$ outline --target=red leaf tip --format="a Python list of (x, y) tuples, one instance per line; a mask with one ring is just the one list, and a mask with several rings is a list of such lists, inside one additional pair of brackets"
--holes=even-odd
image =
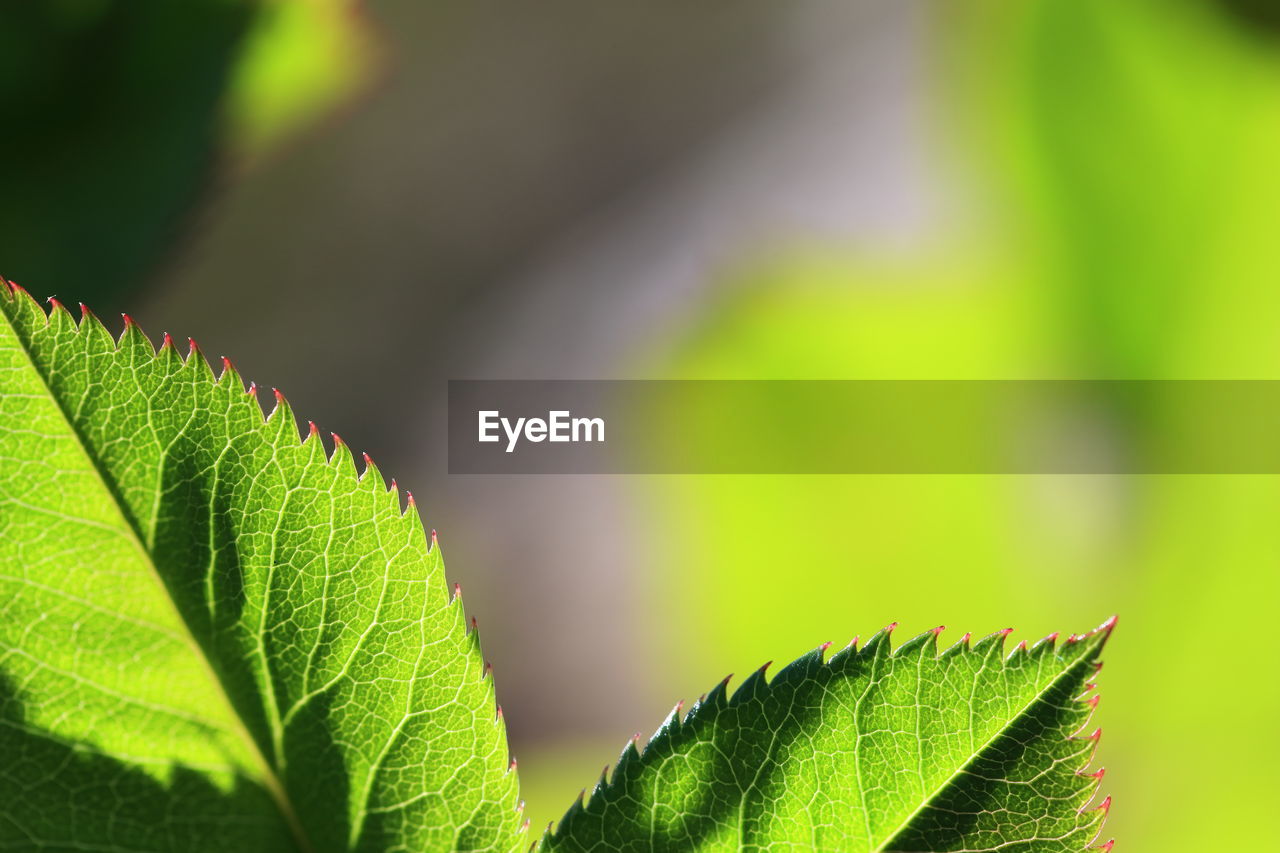
[(318, 428), (313, 421), (308, 421), (308, 427), (309, 435), (314, 436), (318, 436), (319, 432)]
[(946, 627), (945, 625), (940, 625), (932, 629), (932, 632), (935, 637), (939, 636), (945, 631)]

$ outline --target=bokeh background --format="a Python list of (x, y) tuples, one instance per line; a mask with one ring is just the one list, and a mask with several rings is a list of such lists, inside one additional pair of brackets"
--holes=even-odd
[[(1280, 378), (1280, 7), (1268, 0), (962, 0), (799, 0), (795, 2), (431, 4), (410, 0), (3, 0), (0, 4), (0, 271), (37, 294), (87, 302), (104, 318), (126, 309), (150, 332), (194, 336), (209, 355), (229, 354), (248, 378), (283, 389), (300, 415), (338, 432), (414, 491), (480, 624), (536, 827), (557, 816), (635, 731), (650, 733), (678, 698), (694, 698), (721, 678), (900, 620), (904, 634), (947, 623), (951, 637), (1013, 626), (1022, 638), (1084, 630), (1119, 612), (1103, 682), (1101, 759), (1115, 803), (1109, 830), (1130, 851), (1269, 849), (1280, 836), (1280, 681), (1275, 649), (1280, 592), (1280, 480), (1273, 476), (449, 477), (445, 469), (444, 386), (447, 378)], [(1180, 434), (1196, 417), (1170, 390), (1101, 410), (1089, 427), (1122, 448), (1133, 433)]]

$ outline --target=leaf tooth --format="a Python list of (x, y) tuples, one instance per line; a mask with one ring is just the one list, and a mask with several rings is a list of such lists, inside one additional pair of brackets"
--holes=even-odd
[(972, 646), (972, 652), (985, 656), (996, 656), (1003, 657), (1004, 644), (1009, 635), (1013, 632), (1013, 628), (1007, 628), (985, 636)]
[[(699, 701), (698, 706), (702, 709), (704, 714), (722, 708), (727, 702), (727, 687), (734, 674), (730, 673)], [(694, 711), (690, 711), (691, 717)]]
[(79, 324), (79, 331), (96, 344), (98, 349), (104, 351), (115, 348), (115, 341), (99, 318), (83, 303), (78, 303), (81, 310), (81, 318)]
[(1118, 621), (1118, 615), (1113, 615), (1098, 627), (1086, 633), (1077, 635), (1075, 634), (1068, 636), (1065, 645), (1074, 645), (1088, 642), (1095, 643), (1099, 645), (1104, 644), (1108, 640)]
[(309, 462), (313, 463), (318, 462), (327, 463), (327, 456), (321, 436), (318, 428), (313, 421), (308, 421), (308, 426), (307, 431), (301, 442), (302, 447), (309, 449), (310, 453)]
[(674, 705), (672, 709), (664, 719), (650, 739), (647, 749), (663, 743), (670, 738), (682, 728), (682, 722), (681, 713), (685, 702), (681, 700)]
[(245, 393), (246, 400), (251, 404), (253, 412), (256, 414), (255, 426), (266, 422), (266, 415), (262, 408), (261, 403), (258, 397), (258, 388), (255, 381), (250, 381), (249, 385)]
[(468, 654), (478, 658), (482, 656), (481, 645), (477, 618), (473, 616), (468, 620), (466, 629), (463, 638)]
[(586, 794), (586, 789), (582, 788), (579, 793), (561, 820), (557, 829), (559, 832), (563, 832), (568, 824), (574, 821), (585, 812), (584, 801)]
[(290, 405), (280, 390), (273, 387), (272, 390), (275, 401), (275, 405), (267, 417), (266, 423), (275, 427), (277, 432), (277, 443), (282, 442), (287, 446), (296, 445), (299, 441), (299, 432), (295, 416)]
[[(405, 507), (401, 497), (400, 490), (396, 479), (392, 477), (388, 485), (387, 493), (391, 498), (391, 505), (395, 512), (400, 516), (404, 516)], [(432, 550), (434, 546), (429, 540), (428, 545), (428, 553)]]
[(10, 300), (18, 296), (20, 291), (25, 292), (17, 283), (0, 276), (0, 293), (5, 299)]
[(960, 639), (942, 652), (939, 656), (940, 659), (950, 658), (970, 651), (971, 638), (972, 636), (970, 632), (966, 632)]
[(31, 294), (15, 282), (7, 281), (8, 286), (6, 296), (12, 299), (16, 304), (19, 311), (33, 316), (40, 315), (44, 324), (48, 323), (47, 315)]
[(194, 338), (188, 337), (188, 352), (184, 361), (184, 366), (191, 372), (197, 374), (202, 381), (207, 381), (215, 377), (202, 351)]
[(1038, 657), (1045, 654), (1052, 654), (1056, 649), (1057, 641), (1060, 635), (1059, 632), (1052, 632), (1034, 643), (1031, 648), (1032, 657)]
[(76, 324), (73, 317), (63, 304), (56, 297), (50, 296), (47, 301), (50, 306), (47, 316), (49, 327), (58, 333), (70, 333), (76, 329)]
[(874, 634), (861, 649), (860, 656), (867, 656), (874, 657), (881, 654), (888, 656), (892, 651), (890, 639), (893, 631), (898, 627), (898, 622), (893, 622)]
[(815, 676), (825, 665), (823, 657), (824, 653), (832, 644), (828, 642), (815, 648), (788, 664), (775, 675), (772, 683), (775, 685), (788, 683), (793, 680), (802, 681)]
[(172, 336), (167, 331), (162, 334), (162, 342), (160, 348), (155, 352), (155, 357), (165, 369), (175, 373), (183, 364), (182, 359), (178, 352)]
[(122, 314), (124, 326), (121, 334), (117, 341), (117, 350), (136, 363), (153, 360), (156, 354), (153, 344), (141, 328), (128, 313)]
[(340, 436), (335, 433), (331, 433), (333, 444), (333, 450), (329, 460), (330, 465), (354, 476), (356, 472), (354, 459), (349, 448)]
[(900, 645), (894, 653), (895, 657), (904, 658), (916, 654), (927, 655), (931, 653), (937, 655), (937, 639), (946, 626), (940, 626), (913, 637)]
[[(1093, 780), (1092, 788), (1088, 797), (1088, 802), (1092, 802), (1096, 797), (1100, 790), (1107, 771), (1105, 767), (1100, 767), (1095, 770), (1089, 770), (1087, 764), (1086, 767), (1076, 771), (1076, 775), (1082, 778)], [(1090, 765), (1092, 763), (1098, 739), (1094, 739), (1094, 745), (1095, 749), (1090, 751)], [(1099, 830), (1099, 834), (1101, 834), (1102, 827), (1100, 825)], [(1085, 809), (1081, 809), (1082, 814)]]
[[(605, 790), (608, 786), (608, 777), (610, 766), (606, 764), (603, 768), (596, 782), (592, 788), (590, 798), (594, 798), (598, 794)], [(623, 753), (625, 756), (625, 747)]]
[(375, 494), (385, 494), (389, 492), (386, 482), (380, 470), (370, 455), (366, 452), (362, 452), (361, 456), (364, 463), (364, 469), (359, 475), (359, 482)]
[(768, 687), (766, 677), (766, 671), (773, 661), (769, 661), (751, 673), (747, 677), (733, 694), (731, 701), (733, 705), (758, 699), (764, 696)]
[(855, 635), (846, 645), (831, 656), (827, 662), (827, 666), (833, 669), (840, 668), (851, 662), (856, 661), (859, 653), (858, 645), (860, 641), (860, 637)]
[[(1093, 839), (1095, 841), (1102, 836), (1109, 818), (1113, 798), (1109, 795), (1092, 808), (1082, 808), (1079, 813), (1083, 815), (1087, 814), (1098, 815), (1095, 819), (1097, 823), (1097, 831)], [(1110, 851), (1114, 845), (1114, 839), (1096, 848), (1091, 847), (1087, 849), (1096, 849), (1106, 851)]]
[(222, 367), (222, 371), (218, 377), (217, 382), (220, 387), (226, 383), (230, 388), (233, 384), (243, 391), (243, 381), (239, 373), (236, 369), (232, 361), (226, 356), (221, 356), (220, 359)]

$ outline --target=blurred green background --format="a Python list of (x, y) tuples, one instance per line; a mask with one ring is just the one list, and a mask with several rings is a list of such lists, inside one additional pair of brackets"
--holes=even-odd
[[(604, 8), (581, 0), (496, 9), (394, 0), (203, 0), (181, 4), (124, 0), (1, 3), (0, 270), (35, 293), (90, 303), (102, 317), (126, 307), (151, 333), (191, 334), (260, 383), (282, 387), (302, 416), (339, 431), (414, 490), (480, 623), (536, 826), (556, 817), (636, 730), (651, 732), (677, 699), (695, 697), (722, 677), (900, 621), (906, 634), (946, 623), (951, 637), (1012, 626), (1023, 639), (1083, 630), (1120, 613), (1103, 678), (1101, 759), (1115, 804), (1108, 830), (1127, 850), (1262, 849), (1279, 834), (1280, 701), (1272, 624), (1280, 599), (1280, 482), (1274, 476), (450, 477), (444, 472), (443, 381), (448, 378), (971, 378), (1280, 379), (1280, 14), (1262, 0), (1078, 0), (923, 2), (809, 0)], [(1124, 450), (1138, 433), (1185, 434), (1195, 418), (1168, 385), (1143, 400), (1100, 411), (1097, 433)]]

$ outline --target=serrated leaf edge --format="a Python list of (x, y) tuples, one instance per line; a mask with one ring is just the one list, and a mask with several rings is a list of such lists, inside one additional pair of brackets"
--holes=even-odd
[[(389, 485), (368, 453), (363, 453), (364, 471), (357, 471), (353, 453), (337, 433), (332, 433), (332, 452), (326, 451), (317, 426), (309, 420), (306, 435), (300, 433), (291, 407), (282, 392), (272, 387), (275, 404), (269, 412), (262, 408), (254, 381), (245, 387), (243, 378), (229, 358), (221, 356), (222, 372), (216, 375), (195, 339), (188, 337), (188, 353), (184, 359), (178, 352), (172, 336), (165, 331), (158, 349), (130, 314), (122, 313), (123, 329), (115, 338), (93, 311), (82, 302), (79, 323), (59, 299), (49, 296), (47, 312), (26, 289), (0, 275), (0, 297), (12, 303), (16, 300), (42, 316), (47, 328), (57, 321), (69, 323), (73, 334), (101, 334), (112, 340), (117, 352), (128, 345), (145, 346), (153, 359), (177, 358), (183, 367), (203, 373), (212, 384), (237, 383), (247, 399), (257, 410), (263, 427), (291, 428), (303, 447), (315, 441), (328, 466), (347, 469), (361, 485), (369, 476), (389, 496), (394, 496), (401, 518), (426, 532), (412, 493), (405, 489), (405, 502), (400, 502), (399, 487), (394, 477)], [(175, 606), (176, 617), (183, 630), (183, 635), (227, 706), (229, 716), (263, 777), (262, 781), (304, 853), (314, 851), (278, 775), (245, 726), (203, 650)], [(491, 664), (482, 656), (477, 619), (473, 615), (469, 621), (464, 619), (467, 651), (482, 663), (481, 680), (489, 683), (488, 697), (494, 708), (493, 724), (503, 729), (505, 742), (505, 723), (501, 707), (497, 703)], [(172, 599), (133, 521), (121, 506), (129, 531), (167, 602), (172, 606)], [(104, 473), (50, 388), (49, 394), (86, 457), (113, 494), (111, 480)], [(427, 555), (439, 549), (438, 531), (432, 529), (426, 543)], [(462, 607), (461, 586), (455, 583), (449, 604)], [(508, 774), (516, 771), (517, 764), (508, 747)], [(517, 829), (518, 834), (528, 831), (528, 819)], [(514, 811), (522, 813), (525, 801), (519, 800)]]
[[(590, 808), (592, 800), (612, 787), (634, 762), (642, 762), (648, 752), (703, 715), (717, 714), (752, 697), (756, 692), (771, 689), (781, 681), (802, 676), (812, 666), (833, 667), (853, 657), (873, 656), (890, 643), (890, 637), (899, 624), (895, 621), (876, 633), (860, 648), (858, 635), (828, 659), (822, 658), (832, 644), (827, 642), (794, 660), (767, 682), (765, 674), (773, 661), (768, 662), (750, 674), (730, 697), (728, 688), (732, 673), (699, 698), (682, 717), (684, 701), (678, 701), (649, 740), (641, 745), (641, 733), (634, 734), (625, 744), (611, 774), (609, 765), (605, 766), (589, 797), (584, 787), (559, 821), (550, 821), (530, 847), (530, 853), (543, 849), (574, 816)], [(1022, 656), (1057, 653), (1059, 633), (1054, 632), (1028, 646), (1021, 641), (1005, 656), (1003, 645), (1014, 629), (1006, 628), (985, 636), (973, 644), (970, 632), (947, 648), (939, 650), (937, 642), (946, 626), (939, 626), (909, 639), (887, 653), (895, 658), (923, 652), (932, 641), (935, 660), (967, 651), (974, 653), (999, 645), (1001, 664), (1008, 666)], [(1084, 850), (1113, 851), (1114, 839), (1093, 847), (1102, 835), (1109, 817), (1112, 798), (1108, 795), (1096, 806), (1090, 807), (1101, 787), (1106, 767), (1091, 770), (1102, 734), (1101, 727), (1086, 735), (1100, 700), (1095, 683), (1090, 681), (1076, 701), (1089, 705), (1089, 712), (1079, 729), (1069, 736), (1069, 740), (1089, 740), (1093, 742), (1087, 758), (1075, 775), (1095, 779), (1089, 802), (1078, 813), (1102, 811), (1103, 817), (1096, 833)], [(1100, 650), (1117, 623), (1117, 617), (1113, 616), (1098, 627), (1084, 634), (1072, 634), (1062, 643), (1063, 647), (1098, 637)], [(888, 843), (910, 824), (918, 810), (886, 838)], [(968, 762), (940, 786), (934, 796), (952, 782)], [(989, 743), (975, 752), (971, 762), (987, 750)], [(1096, 675), (1103, 663), (1094, 661)]]

